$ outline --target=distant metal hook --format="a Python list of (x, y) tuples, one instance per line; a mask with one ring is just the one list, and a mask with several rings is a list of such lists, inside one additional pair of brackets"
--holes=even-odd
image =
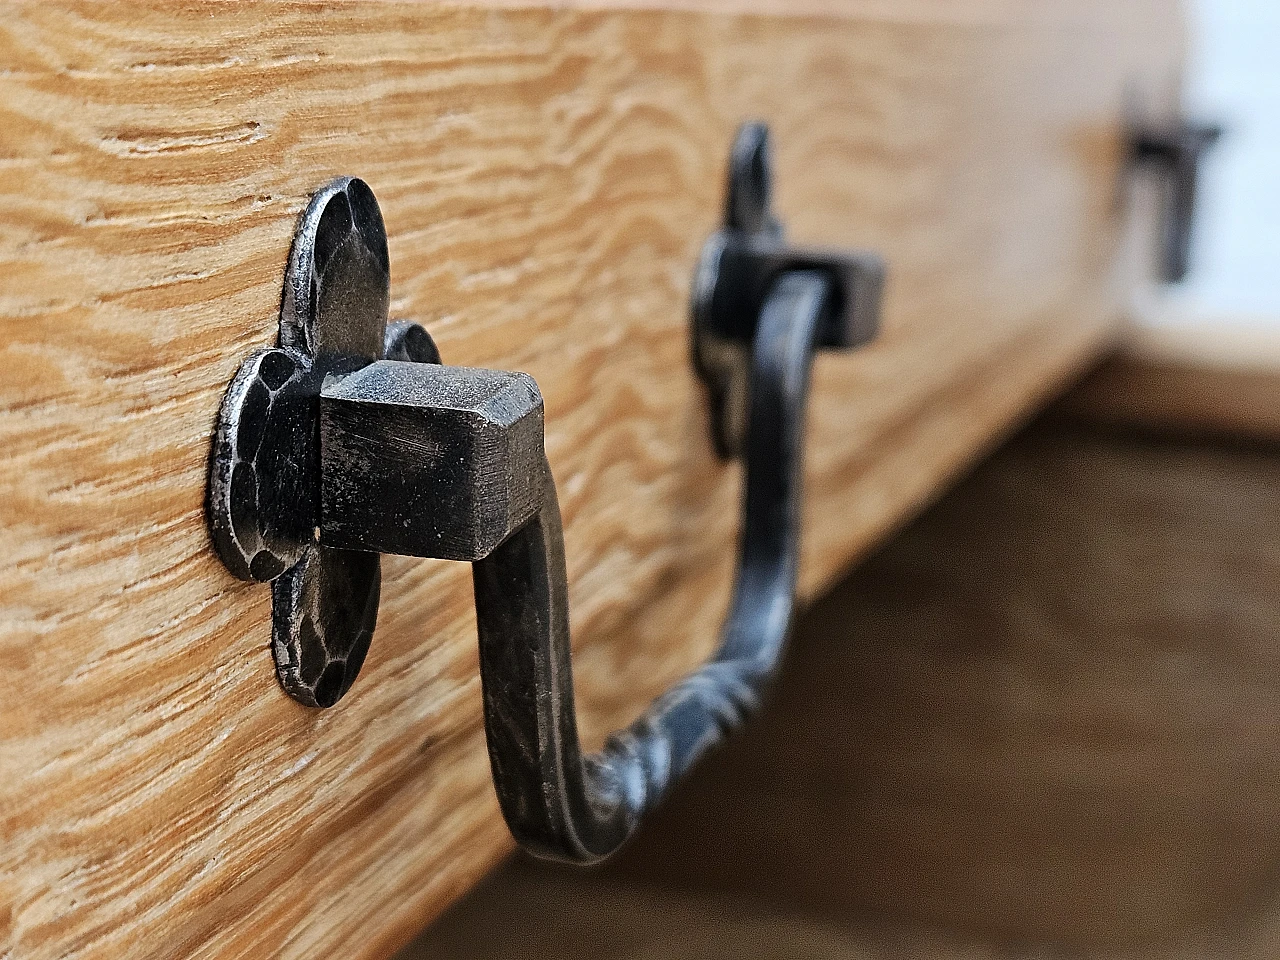
[(1182, 281), (1189, 271), (1191, 261), (1192, 235), (1196, 215), (1199, 178), (1204, 157), (1223, 135), (1222, 125), (1178, 119), (1167, 123), (1132, 123), (1129, 132), (1130, 161), (1134, 166), (1153, 170), (1163, 174), (1164, 188), (1159, 268), (1161, 281), (1173, 283)]

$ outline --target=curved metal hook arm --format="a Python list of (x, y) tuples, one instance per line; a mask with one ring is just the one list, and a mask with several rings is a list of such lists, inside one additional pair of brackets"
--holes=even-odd
[(798, 557), (803, 418), (816, 337), (830, 306), (832, 283), (828, 276), (815, 270), (779, 274), (766, 298), (755, 337), (750, 374), (750, 402), (746, 433), (744, 510), (734, 591), (719, 649), (709, 662), (661, 695), (633, 725), (610, 736), (600, 753), (582, 755), (574, 707), (566, 572), (558, 499), (546, 461), (542, 502), (534, 518), (473, 567), (486, 729), (495, 783), (507, 823), (520, 844), (543, 857), (582, 863), (604, 859), (624, 842), (644, 815), (697, 759), (754, 713), (781, 657), (792, 619)]

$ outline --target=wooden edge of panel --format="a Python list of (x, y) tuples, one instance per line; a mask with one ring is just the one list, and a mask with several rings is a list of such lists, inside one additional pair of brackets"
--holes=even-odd
[(1157, 325), (1131, 325), (1114, 353), (1053, 408), (1053, 415), (1069, 422), (1137, 432), (1269, 443), (1280, 442), (1280, 330), (1253, 323), (1203, 321)]

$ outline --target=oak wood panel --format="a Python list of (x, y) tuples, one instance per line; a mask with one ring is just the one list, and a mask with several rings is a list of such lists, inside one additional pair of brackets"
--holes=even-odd
[(383, 956), (507, 852), (483, 748), (468, 570), (443, 563), (388, 560), (378, 634), (358, 685), (335, 711), (304, 710), (277, 689), (268, 648), (268, 591), (231, 580), (208, 548), (201, 511), (208, 440), (220, 396), (246, 349), (271, 342), (289, 236), (310, 191), (334, 174), (361, 174), (381, 197), (391, 240), (393, 313), (425, 322), (450, 362), (523, 368), (541, 383), (565, 519), (584, 734), (592, 744), (707, 652), (726, 600), (738, 474), (713, 459), (686, 351), (686, 294), (697, 247), (718, 218), (725, 151), (737, 121), (751, 115), (772, 121), (778, 142), (779, 206), (799, 240), (877, 247), (893, 265), (882, 341), (859, 355), (819, 360), (811, 421), (803, 587), (812, 594), (1097, 350), (1130, 280), (1114, 193), (1123, 85), (1166, 89), (1180, 59), (1180, 23), (1161, 2), (1088, 3), (1088, 16), (1042, 4), (966, 4), (967, 17), (863, 13), (767, 18), (694, 11), (492, 9), (401, 3), (100, 5), (59, 0), (0, 10), (0, 292), (5, 376), (0, 382), (0, 655), (13, 693), (0, 704), (0, 953), (18, 957)]

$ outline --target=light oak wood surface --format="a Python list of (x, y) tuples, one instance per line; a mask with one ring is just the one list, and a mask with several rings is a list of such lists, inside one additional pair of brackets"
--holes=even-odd
[(381, 957), (399, 945), (508, 852), (483, 745), (469, 574), (463, 565), (388, 560), (378, 632), (358, 685), (336, 710), (305, 710), (278, 689), (268, 647), (269, 591), (232, 580), (209, 549), (202, 507), (209, 436), (222, 392), (246, 350), (272, 342), (289, 238), (310, 191), (338, 173), (364, 176), (381, 198), (391, 242), (393, 314), (426, 323), (449, 362), (517, 368), (535, 375), (546, 399), (548, 450), (564, 508), (582, 724), (590, 746), (708, 652), (726, 601), (739, 474), (714, 460), (687, 355), (686, 298), (695, 254), (719, 217), (725, 152), (739, 120), (760, 116), (775, 126), (779, 207), (797, 240), (877, 248), (892, 265), (882, 340), (859, 355), (819, 360), (810, 422), (803, 587), (811, 596), (1099, 351), (1136, 276), (1116, 189), (1125, 87), (1172, 91), (1181, 55), (1181, 22), (1163, 2), (983, 3), (830, 4), (802, 15), (746, 16), (744, 2), (685, 10), (504, 9), (423, 3), (103, 5), (54, 0), (0, 10), (0, 314), (4, 375), (0, 382), (0, 656), (10, 693), (0, 703), (0, 957)]

